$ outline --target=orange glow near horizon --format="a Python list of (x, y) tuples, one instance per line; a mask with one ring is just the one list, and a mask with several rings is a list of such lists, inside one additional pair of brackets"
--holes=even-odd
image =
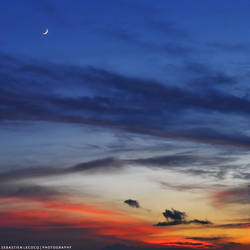
[[(35, 200), (29, 199), (25, 200), (26, 204), (26, 207), (12, 207), (13, 203), (17, 204), (17, 201), (24, 202), (24, 200), (17, 198), (12, 199), (0, 199), (0, 202), (4, 203), (8, 208), (0, 213), (0, 227), (5, 228), (27, 228), (35, 230), (51, 230), (61, 228), (72, 228), (85, 229), (90, 230), (79, 238), (93, 238), (97, 236), (110, 236), (117, 240), (127, 240), (127, 241), (142, 245), (153, 245), (154, 247), (173, 246), (177, 246), (204, 249), (214, 247), (214, 243), (188, 238), (187, 235), (191, 235), (194, 228), (188, 229), (185, 236), (181, 237), (177, 235), (178, 229), (171, 227), (156, 227), (147, 222), (127, 214), (124, 212), (115, 211), (110, 207), (106, 207), (99, 204), (87, 205), (83, 203), (66, 203), (59, 200), (52, 201), (50, 200)], [(242, 242), (247, 242), (249, 241), (239, 236)]]

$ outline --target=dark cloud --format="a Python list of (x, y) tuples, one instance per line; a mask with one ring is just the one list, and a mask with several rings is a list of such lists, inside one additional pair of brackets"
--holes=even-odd
[(213, 224), (209, 221), (207, 220), (203, 220), (196, 219), (192, 220), (191, 220), (186, 223), (191, 224), (199, 224), (204, 225)]
[(175, 220), (167, 222), (160, 222), (154, 225), (157, 226), (167, 226), (184, 225), (193, 224), (208, 225), (213, 224), (210, 221), (206, 220), (200, 220), (196, 219), (194, 220), (187, 221), (185, 220), (181, 220), (179, 221)]
[(180, 167), (197, 166), (201, 166), (205, 165), (213, 167), (213, 166), (218, 165), (226, 164), (233, 161), (237, 159), (235, 156), (227, 156), (227, 157), (219, 155), (215, 155), (212, 159), (210, 156), (202, 155), (198, 155), (194, 152), (190, 152), (186, 153), (180, 153), (169, 155), (163, 155), (146, 158), (139, 158), (134, 160), (133, 162), (138, 164), (156, 166), (162, 167), (167, 166)]
[(125, 203), (131, 207), (136, 208), (140, 208), (139, 202), (135, 200), (129, 199), (127, 200), (125, 200), (124, 203)]
[(244, 228), (246, 229), (250, 227), (250, 220), (248, 219), (239, 219), (235, 220), (232, 221), (238, 221), (236, 222), (221, 224), (217, 224), (207, 223), (206, 224), (207, 220), (204, 220), (205, 224), (209, 225), (209, 228), (213, 229), (216, 228), (234, 229), (240, 228), (244, 229)]
[(225, 229), (229, 228), (227, 229), (233, 228), (231, 229), (238, 228), (249, 228), (250, 226), (250, 222), (245, 222), (241, 223), (230, 223), (226, 224), (214, 225), (214, 227), (219, 228), (227, 228)]
[(225, 237), (187, 237), (187, 239), (190, 239), (199, 241), (203, 241), (207, 242), (207, 241), (209, 242), (212, 241), (210, 242), (219, 241), (226, 239)]
[(184, 246), (190, 246), (188, 247), (197, 246), (201, 246), (205, 245), (203, 243), (187, 242), (180, 241), (178, 242), (174, 242), (166, 243), (166, 246), (177, 246), (175, 247)]
[[(123, 244), (114, 244), (103, 248), (102, 250), (155, 250), (162, 249), (158, 247), (156, 248), (152, 246), (142, 246), (144, 247), (136, 246), (131, 246)], [(202, 245), (201, 243), (193, 244), (189, 242), (186, 242), (186, 244), (184, 244), (181, 242), (176, 242), (172, 244), (164, 244), (164, 249), (171, 250), (192, 250), (197, 248), (191, 248), (193, 245), (193, 247)]]
[(184, 63), (183, 68), (179, 69), (180, 73), (184, 74), (183, 82), (185, 82), (187, 87), (197, 93), (209, 92), (220, 93), (234, 93), (234, 89), (241, 83), (242, 77), (233, 71), (230, 73), (219, 70), (217, 66), (215, 69), (214, 65), (211, 65), (204, 63), (188, 60)]
[[(233, 177), (236, 178), (241, 179), (247, 181), (249, 181), (250, 179), (250, 174), (249, 172), (241, 171), (242, 172), (237, 172), (233, 174)], [(248, 171), (249, 167), (249, 165), (246, 166), (246, 171)]]
[[(201, 125), (201, 120), (196, 121), (189, 119), (191, 111), (193, 118), (201, 114), (206, 115), (217, 112), (229, 117), (234, 114), (248, 116), (250, 111), (250, 101), (245, 98), (213, 89), (205, 91), (195, 91), (151, 80), (125, 76), (105, 70), (92, 67), (83, 68), (69, 65), (46, 64), (25, 59), (19, 60), (4, 54), (0, 56), (1, 71), (0, 106), (0, 120), (33, 120), (85, 124), (108, 127), (134, 133), (158, 137), (193, 141), (201, 143), (236, 146), (250, 148), (250, 138), (240, 130), (236, 133), (228, 133), (219, 126), (215, 127), (208, 124), (207, 127)], [(230, 82), (230, 77), (222, 75), (211, 77), (217, 85), (224, 82)], [(219, 119), (222, 126), (225, 122), (218, 114), (215, 119)], [(68, 94), (69, 90), (79, 94), (73, 97)], [(90, 95), (85, 95), (87, 90)], [(58, 94), (59, 90), (63, 94)]]
[(170, 210), (166, 209), (164, 213), (163, 211), (163, 216), (168, 220), (170, 219), (174, 221), (183, 221), (186, 217), (187, 216), (185, 212), (182, 212), (174, 209)]
[(228, 86), (234, 85), (238, 83), (238, 79), (237, 78), (233, 76), (229, 76), (223, 73), (216, 73), (213, 75), (208, 75), (202, 76), (198, 78), (192, 79), (189, 83), (191, 86), (205, 88), (211, 89), (211, 87), (215, 87)]
[(154, 225), (157, 226), (172, 226), (184, 224), (188, 224), (184, 221), (170, 221), (168, 222), (159, 222), (156, 224)]
[[(239, 164), (236, 163), (237, 156), (232, 154), (231, 157), (223, 155), (214, 155), (212, 158), (208, 155), (199, 155), (195, 152), (191, 152), (187, 153), (175, 154), (170, 155), (156, 156), (148, 158), (143, 158), (135, 159), (130, 163), (134, 164), (151, 167), (157, 167), (191, 175), (195, 175), (205, 177), (210, 177), (218, 180), (224, 179), (229, 171), (233, 170), (238, 167), (239, 169)], [(175, 185), (167, 183), (160, 181), (161, 185), (167, 187), (174, 188), (180, 190), (189, 189), (189, 190), (193, 189), (206, 188), (203, 184), (199, 186), (189, 185), (183, 186)], [(244, 168), (241, 170), (239, 170), (239, 173), (244, 172)], [(216, 187), (223, 187), (218, 184)], [(206, 168), (203, 166), (207, 166)]]
[(32, 185), (10, 184), (8, 185), (4, 184), (0, 184), (0, 197), (3, 198), (9, 198), (13, 197), (18, 198), (29, 198), (37, 200), (43, 200), (54, 199), (58, 197), (61, 197), (66, 194), (66, 192), (61, 190), (59, 190), (54, 187), (49, 187), (37, 185)]
[(120, 167), (124, 164), (123, 161), (110, 157), (108, 158), (100, 159), (87, 162), (78, 164), (72, 167), (67, 169), (66, 172), (72, 173), (74, 172), (78, 172), (95, 169), (96, 170), (104, 168), (105, 170), (105, 171), (109, 168), (116, 168), (116, 169)]
[(186, 166), (191, 163), (194, 164), (195, 160), (191, 155), (186, 155), (183, 154), (179, 155), (174, 155), (158, 156), (147, 158), (135, 159), (134, 162), (135, 163), (142, 165), (157, 166), (161, 167), (164, 166), (178, 166), (180, 167), (185, 165)]
[(102, 158), (104, 159), (99, 159), (82, 163), (80, 163), (71, 167), (65, 168), (44, 168), (46, 167), (38, 168), (29, 168), (12, 171), (0, 173), (0, 180), (2, 183), (5, 182), (15, 181), (28, 178), (37, 178), (42, 177), (57, 176), (69, 174), (72, 174), (85, 171), (91, 171), (95, 170), (96, 171), (101, 170), (105, 172), (106, 171), (111, 168), (112, 169), (116, 169), (120, 167), (123, 163), (123, 162), (118, 160), (114, 158)]
[(173, 209), (170, 210), (166, 209), (163, 213), (163, 215), (166, 219), (168, 221), (164, 222), (160, 222), (155, 225), (156, 226), (170, 226), (181, 225), (192, 224), (196, 224), (207, 225), (212, 224), (210, 221), (206, 220), (200, 220), (196, 219), (190, 220), (186, 220), (187, 215), (185, 214), (187, 213), (183, 212)]
[(5, 182), (15, 182), (15, 181), (24, 179), (29, 178), (36, 178), (43, 177), (60, 175), (66, 173), (65, 169), (47, 168), (44, 167), (40, 168), (36, 167), (38, 168), (26, 168), (18, 170), (9, 171), (3, 172), (0, 174), (0, 179), (2, 183)]
[[(211, 185), (204, 185), (203, 183), (197, 184), (177, 184), (169, 183), (161, 181), (160, 183), (163, 188), (168, 188), (173, 189), (179, 191), (190, 191), (199, 190), (197, 191), (209, 189), (211, 188)], [(225, 188), (226, 186), (227, 185), (219, 184), (214, 184), (213, 183), (212, 188)], [(199, 174), (203, 174), (205, 173), (201, 173)]]

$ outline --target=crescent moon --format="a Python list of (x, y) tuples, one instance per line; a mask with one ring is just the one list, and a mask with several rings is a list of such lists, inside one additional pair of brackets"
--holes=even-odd
[(44, 35), (47, 35), (48, 33), (48, 29), (46, 29), (45, 32), (41, 33)]

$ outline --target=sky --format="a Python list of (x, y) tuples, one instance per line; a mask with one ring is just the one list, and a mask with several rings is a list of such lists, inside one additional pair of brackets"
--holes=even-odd
[[(159, 249), (178, 250), (210, 249), (215, 250), (250, 250), (250, 154), (250, 114), (250, 20), (249, 16), (250, 2), (246, 0), (212, 0), (208, 1), (192, 0), (73, 0), (6, 0), (1, 2), (0, 19), (0, 160), (0, 245), (65, 245), (77, 250), (155, 250)], [(48, 34), (42, 35), (47, 28)]]

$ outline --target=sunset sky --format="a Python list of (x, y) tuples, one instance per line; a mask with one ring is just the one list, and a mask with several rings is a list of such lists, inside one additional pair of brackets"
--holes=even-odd
[[(250, 23), (250, 0), (74, 0), (2, 0), (0, 6), (0, 241), (0, 245), (50, 245), (71, 245), (74, 250), (189, 250), (200, 249), (223, 250), (250, 250)], [(48, 34), (42, 35), (47, 28)]]

